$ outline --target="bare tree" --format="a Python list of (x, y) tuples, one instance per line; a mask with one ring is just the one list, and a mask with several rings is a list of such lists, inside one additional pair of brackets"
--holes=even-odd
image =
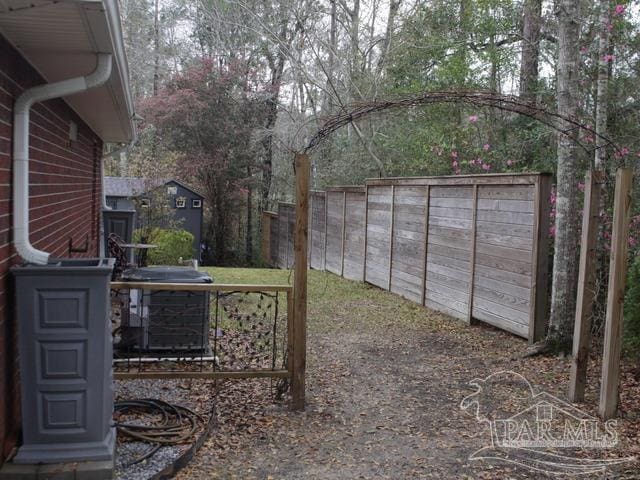
[(595, 128), (597, 133), (596, 140), (596, 148), (594, 164), (596, 170), (601, 170), (604, 165), (606, 157), (604, 138), (607, 134), (608, 98), (608, 90), (609, 70), (610, 64), (609, 59), (612, 58), (609, 54), (610, 40), (609, 27), (608, 29), (610, 2), (607, 0), (599, 0), (600, 13), (599, 18), (599, 33), (598, 66), (596, 104)]
[(539, 71), (539, 54), (541, 34), (542, 14), (542, 0), (525, 0), (523, 8), (522, 41), (519, 94), (521, 98), (525, 99), (533, 103), (536, 101), (536, 91)]

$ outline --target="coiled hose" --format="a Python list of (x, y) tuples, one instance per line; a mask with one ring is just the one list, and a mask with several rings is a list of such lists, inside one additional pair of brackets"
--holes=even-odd
[(200, 430), (204, 427), (205, 421), (200, 415), (186, 407), (168, 403), (158, 399), (137, 399), (116, 401), (113, 409), (118, 416), (137, 416), (144, 415), (154, 419), (154, 424), (115, 422), (118, 433), (131, 438), (135, 440), (151, 444), (152, 448), (143, 455), (128, 463), (126, 467), (139, 463), (153, 456), (162, 446), (179, 444), (188, 441)]

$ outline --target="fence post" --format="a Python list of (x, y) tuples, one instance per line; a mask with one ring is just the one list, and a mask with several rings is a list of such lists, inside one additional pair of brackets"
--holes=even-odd
[(476, 256), (476, 240), (478, 200), (478, 186), (476, 183), (473, 187), (472, 200), (472, 214), (471, 237), (470, 270), (468, 304), (467, 316), (466, 320), (468, 324), (472, 323), (473, 296), (474, 290), (474, 283)]
[(342, 221), (342, 230), (341, 253), (341, 276), (344, 277), (344, 267), (345, 245), (346, 223), (346, 189), (343, 193), (343, 198)]
[(363, 271), (363, 282), (366, 282), (367, 253), (368, 219), (368, 212), (369, 190), (369, 186), (365, 182), (365, 202), (364, 206), (365, 210), (364, 225), (364, 248)]
[[(269, 263), (270, 267), (279, 268), (278, 262), (279, 254), (279, 214), (274, 213), (270, 223), (276, 222), (277, 231), (275, 232), (276, 234), (274, 235), (270, 233), (270, 241), (269, 250), (270, 254)], [(275, 253), (275, 263), (273, 259)]]
[(395, 199), (395, 185), (391, 185), (391, 206), (390, 225), (389, 258), (389, 265), (388, 276), (389, 274), (388, 283), (388, 291), (391, 291), (392, 281), (393, 250), (394, 228), (394, 221)]
[(528, 339), (531, 344), (543, 338), (545, 333), (548, 301), (548, 275), (549, 253), (549, 225), (551, 184), (552, 180), (551, 175), (543, 174), (538, 176), (535, 184), (534, 207), (534, 228), (532, 258), (532, 277), (530, 302)]
[(573, 402), (584, 402), (588, 358), (591, 336), (590, 332), (592, 311), (595, 293), (595, 268), (597, 233), (598, 233), (601, 183), (603, 176), (601, 171), (588, 171), (585, 180), (585, 189), (579, 269), (578, 285), (573, 343), (573, 356), (570, 377), (569, 400)]
[(287, 332), (288, 336), (287, 353), (287, 369), (289, 373), (289, 377), (291, 380), (291, 387), (293, 392), (294, 364), (294, 350), (295, 340), (294, 336), (295, 322), (295, 312), (293, 291), (288, 291), (286, 295), (287, 303)]
[(601, 387), (599, 413), (606, 420), (615, 417), (618, 405), (619, 375), (623, 312), (623, 307), (626, 278), (627, 252), (627, 242), (631, 209), (631, 191), (633, 176), (633, 170), (629, 168), (619, 168), (616, 174), (616, 184), (614, 198), (614, 210), (607, 303)]
[(285, 223), (286, 221), (286, 225), (285, 252), (285, 269), (289, 269), (290, 268), (289, 257), (289, 250), (290, 228), (290, 212), (286, 210), (286, 216)]
[(293, 353), (292, 402), (292, 407), (297, 410), (304, 409), (305, 401), (306, 340), (307, 290), (307, 269), (308, 221), (309, 197), (310, 165), (309, 157), (304, 154), (297, 154), (295, 158), (296, 192), (296, 206), (294, 246), (295, 258), (294, 269), (294, 323), (293, 334), (294, 338)]
[(329, 191), (325, 191), (325, 201), (324, 224), (324, 242), (323, 267), (323, 271), (326, 271), (326, 264), (327, 244), (328, 222), (328, 211), (329, 195)]
[[(284, 268), (282, 265), (281, 253), (283, 232), (282, 231), (283, 215), (284, 211), (281, 207), (281, 203), (278, 203), (278, 235), (277, 233), (278, 241), (278, 248), (276, 258), (276, 267), (281, 269), (286, 268), (286, 254), (284, 258), (285, 264)], [(286, 244), (286, 237), (285, 242)]]
[(266, 211), (262, 211), (262, 226), (261, 251), (264, 262), (268, 265), (270, 264), (270, 259), (271, 255), (270, 248), (270, 238), (271, 222), (272, 218)]
[(310, 192), (309, 197), (309, 210), (308, 217), (309, 215), (308, 224), (308, 246), (307, 253), (309, 268), (312, 268), (313, 242), (313, 213), (315, 202), (315, 194)]
[(426, 284), (428, 261), (428, 245), (429, 223), (430, 195), (430, 186), (426, 185), (425, 215), (424, 219), (425, 223), (425, 227), (424, 250), (422, 278), (421, 301), (421, 305), (425, 306), (426, 296)]

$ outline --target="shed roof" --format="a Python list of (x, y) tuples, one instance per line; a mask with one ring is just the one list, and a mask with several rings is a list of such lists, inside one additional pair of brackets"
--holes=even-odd
[(113, 70), (109, 81), (102, 86), (77, 94), (66, 97), (66, 101), (104, 142), (127, 142), (134, 137), (133, 105), (129, 82), (128, 69), (122, 36), (117, 0), (72, 0), (68, 1), (50, 0), (0, 0), (0, 33), (14, 45), (48, 83), (90, 74), (96, 67), (98, 53), (109, 53), (113, 55)]
[(145, 178), (133, 177), (118, 177), (104, 176), (104, 183), (105, 195), (116, 197), (135, 197), (145, 192), (150, 189), (163, 184), (165, 180), (153, 180)]
[(120, 177), (104, 176), (104, 183), (105, 195), (115, 197), (136, 197), (150, 190), (170, 183), (174, 183), (188, 190), (197, 196), (204, 198), (201, 194), (179, 181), (172, 179), (156, 179), (136, 177)]

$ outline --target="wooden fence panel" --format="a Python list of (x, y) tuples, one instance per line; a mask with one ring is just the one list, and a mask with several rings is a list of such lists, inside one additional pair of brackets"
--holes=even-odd
[(278, 222), (279, 228), (278, 239), (278, 260), (277, 264), (279, 268), (288, 269), (292, 267), (294, 262), (293, 240), (294, 236), (295, 220), (295, 212), (293, 204), (284, 203), (280, 203), (278, 207)]
[(270, 241), (269, 256), (268, 261), (270, 266), (274, 267), (278, 267), (279, 249), (279, 230), (280, 224), (278, 215), (274, 213), (269, 224), (269, 227), (271, 231), (270, 236)]
[(427, 271), (425, 289), (425, 305), (460, 319), (466, 320), (468, 314), (471, 267), (470, 258), (473, 212), (473, 186), (460, 187), (432, 186), (430, 192), (427, 255)]
[[(334, 187), (325, 192), (313, 192), (310, 215), (310, 260), (312, 268), (327, 270), (350, 279), (362, 280), (467, 322), (476, 319), (535, 341), (543, 335), (547, 316), (547, 279), (550, 176), (538, 174), (496, 174), (447, 177), (368, 179), (366, 187)], [(272, 232), (272, 244), (277, 238), (277, 265), (282, 268), (291, 267), (293, 258), (293, 232), (294, 212), (290, 204), (280, 204), (276, 232)]]
[(326, 222), (326, 256), (325, 269), (333, 273), (342, 275), (343, 229), (344, 221), (343, 217), (344, 201), (345, 192), (337, 191), (327, 191), (326, 196), (327, 201), (326, 204), (327, 211)]
[(373, 186), (368, 188), (367, 219), (366, 259), (365, 280), (370, 283), (386, 290), (389, 290), (390, 270), (391, 232), (392, 208), (393, 186)]
[(534, 239), (533, 237), (535, 185), (499, 186), (482, 186), (478, 186), (478, 196), (476, 232), (476, 255), (472, 313), (473, 317), (521, 336), (528, 337), (531, 305), (532, 272)]
[(343, 275), (347, 279), (364, 281), (364, 253), (365, 231), (365, 191), (363, 187), (360, 191), (349, 191), (345, 192), (346, 205), (345, 206), (345, 231), (344, 236)]
[(287, 268), (293, 268), (295, 261), (294, 241), (296, 220), (295, 217), (295, 206), (291, 205), (288, 209), (288, 221), (287, 254)]
[(311, 220), (309, 228), (310, 232), (310, 267), (319, 270), (324, 270), (325, 242), (325, 214), (326, 205), (325, 192), (312, 192), (311, 197)]
[(422, 303), (423, 278), (426, 237), (427, 187), (408, 187), (396, 186), (394, 197), (394, 213), (391, 279), (391, 291), (418, 303)]

